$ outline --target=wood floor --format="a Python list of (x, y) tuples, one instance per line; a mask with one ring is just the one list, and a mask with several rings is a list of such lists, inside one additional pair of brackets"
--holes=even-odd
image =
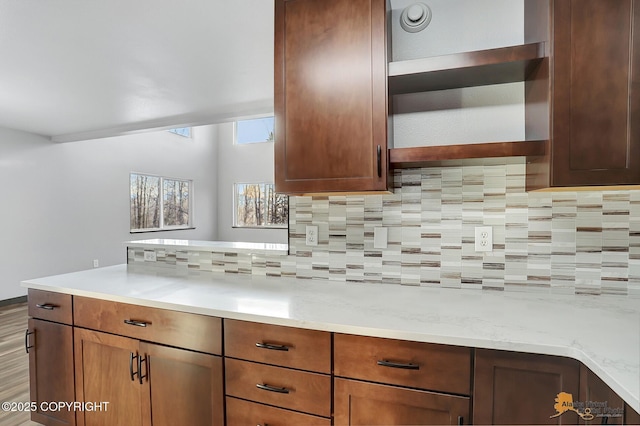
[[(24, 346), (24, 337), (27, 326), (27, 303), (21, 303), (7, 306), (0, 307), (0, 402), (29, 402), (28, 358)], [(29, 420), (30, 416), (28, 412), (5, 412), (0, 407), (0, 426), (39, 425)]]

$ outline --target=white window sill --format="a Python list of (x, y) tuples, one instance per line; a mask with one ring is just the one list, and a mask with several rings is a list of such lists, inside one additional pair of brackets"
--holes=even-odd
[(229, 242), (225, 241), (207, 241), (189, 240), (167, 239), (147, 239), (145, 240), (129, 241), (124, 244), (130, 248), (146, 248), (150, 249), (163, 248), (168, 248), (184, 250), (235, 253), (261, 254), (268, 255), (288, 255), (288, 244), (274, 243)]

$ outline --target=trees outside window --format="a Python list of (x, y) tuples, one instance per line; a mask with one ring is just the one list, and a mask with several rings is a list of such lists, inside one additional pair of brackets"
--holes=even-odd
[(158, 176), (130, 173), (130, 232), (139, 232), (175, 229), (183, 229), (192, 227), (192, 219), (191, 215), (192, 205), (192, 188), (193, 184), (192, 180), (168, 178)]
[(263, 183), (243, 183), (234, 185), (235, 203), (234, 227), (263, 227), (286, 228), (288, 224), (288, 196), (276, 193), (273, 184)]

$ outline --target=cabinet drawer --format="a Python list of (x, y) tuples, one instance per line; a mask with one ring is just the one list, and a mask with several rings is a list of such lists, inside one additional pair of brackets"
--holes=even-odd
[(67, 294), (32, 289), (28, 289), (28, 314), (30, 317), (52, 321), (71, 325), (73, 312), (72, 307), (72, 296)]
[(227, 395), (272, 405), (327, 417), (331, 416), (331, 378), (327, 375), (300, 371), (227, 358), (225, 358), (225, 375)]
[(232, 320), (224, 320), (225, 356), (305, 370), (320, 372), (329, 374), (331, 370), (331, 334), (326, 332)]
[(339, 334), (334, 335), (334, 374), (338, 376), (444, 392), (448, 392), (469, 395), (471, 376), (471, 352), (470, 348), (378, 338)]
[(74, 325), (129, 337), (207, 353), (221, 355), (222, 333), (222, 323), (220, 318), (122, 303), (82, 297), (75, 297), (74, 304)]
[(273, 407), (229, 397), (226, 397), (226, 426), (233, 426), (259, 425), (282, 426), (297, 426), (301, 425), (314, 426), (331, 426), (331, 420), (329, 419)]

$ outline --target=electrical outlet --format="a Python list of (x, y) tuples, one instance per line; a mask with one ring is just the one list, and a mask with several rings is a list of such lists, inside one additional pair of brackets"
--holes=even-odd
[(98, 268), (99, 266), (99, 261), (98, 259), (94, 259), (93, 262), (93, 268)]
[(475, 252), (491, 252), (493, 245), (493, 236), (492, 227), (488, 226), (484, 226), (480, 227), (475, 227)]
[(156, 260), (156, 252), (152, 250), (153, 251), (149, 251), (145, 250), (144, 253), (144, 260), (147, 261), (155, 262)]
[(318, 226), (312, 225), (307, 225), (306, 228), (306, 245), (309, 246), (317, 246), (318, 244)]

